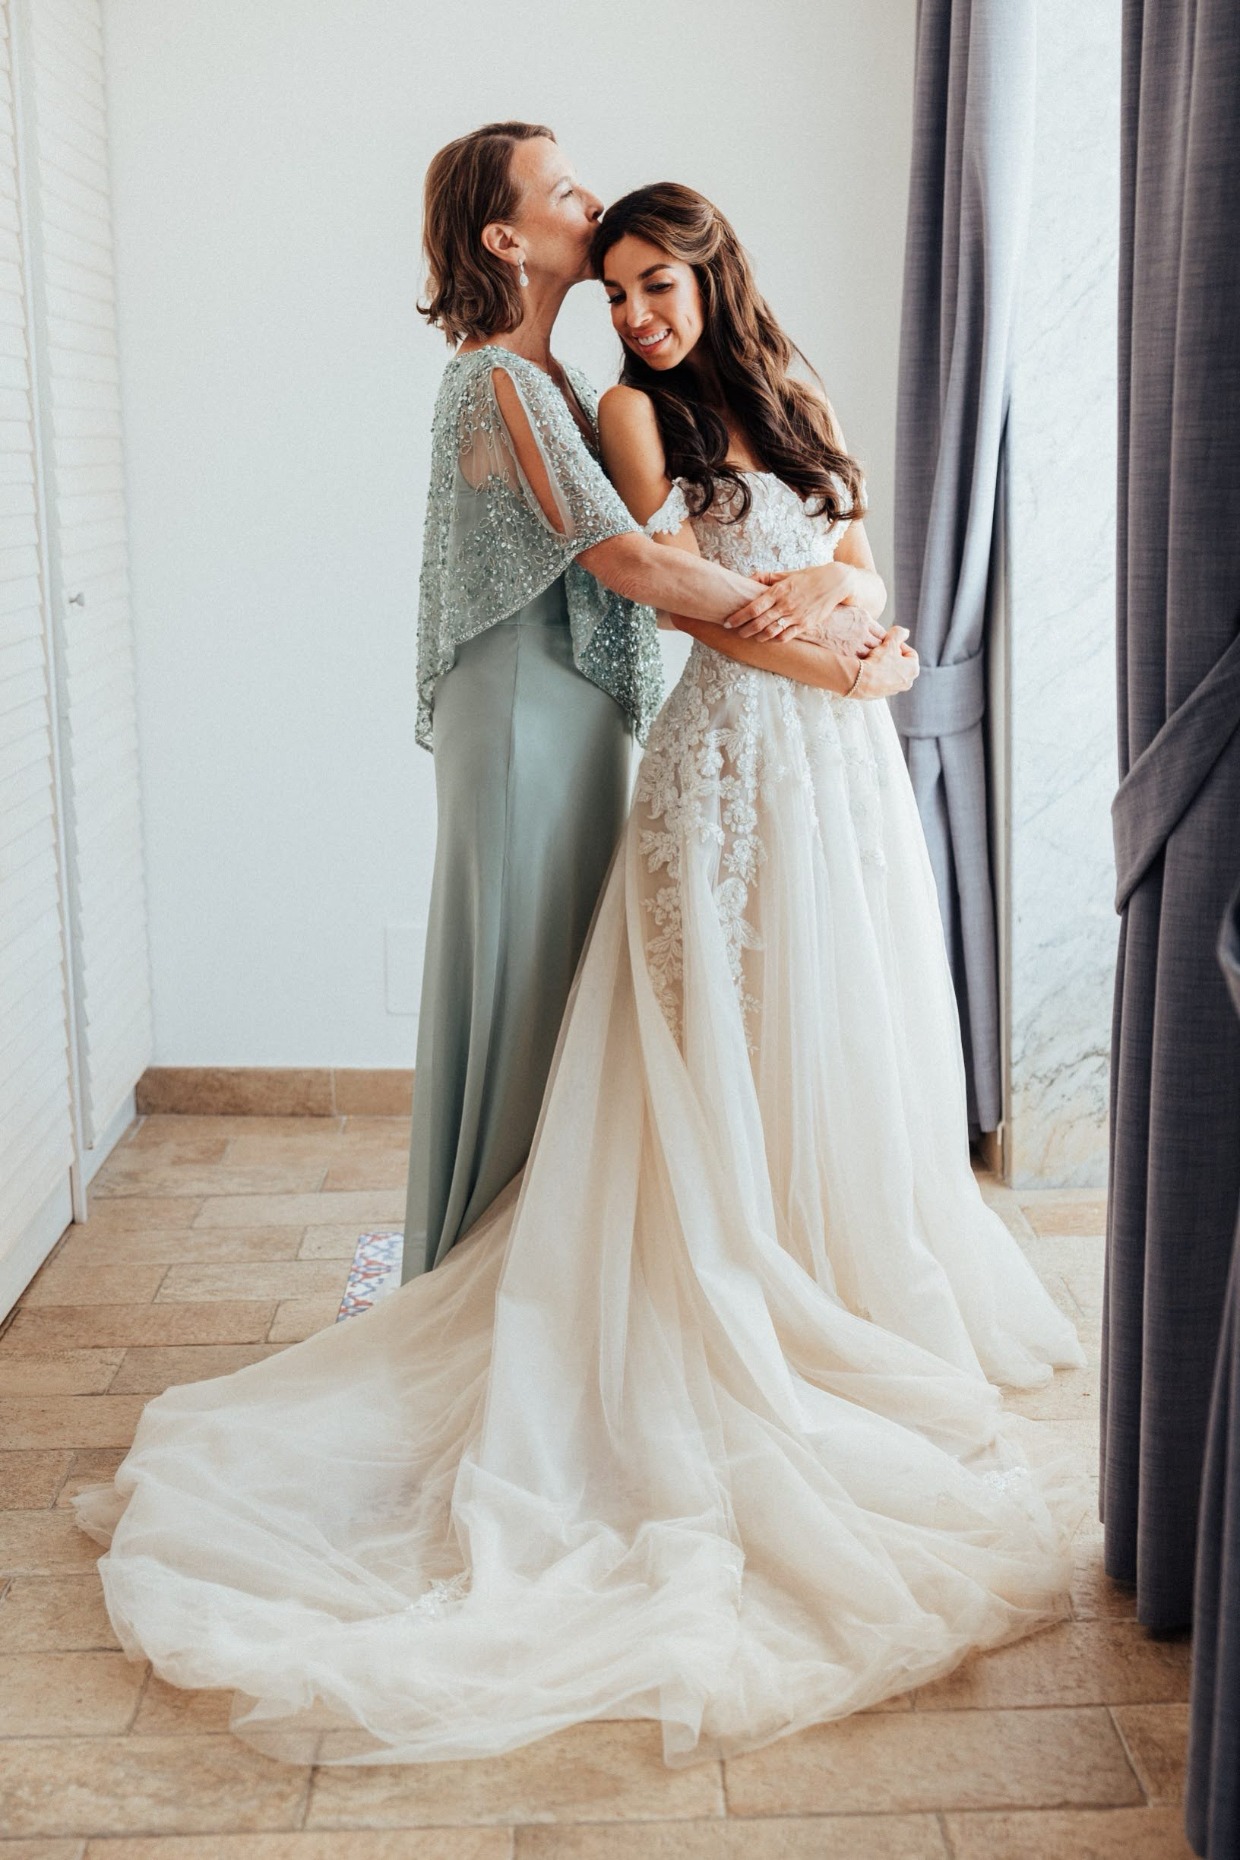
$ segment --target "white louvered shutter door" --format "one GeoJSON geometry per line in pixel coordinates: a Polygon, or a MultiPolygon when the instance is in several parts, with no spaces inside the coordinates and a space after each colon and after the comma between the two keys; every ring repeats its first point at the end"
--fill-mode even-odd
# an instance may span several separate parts
{"type": "Polygon", "coordinates": [[[0,1314],[7,1310],[71,1217],[70,1179],[73,1145],[66,973],[54,757],[53,678],[44,609],[21,199],[18,175],[10,8],[3,5],[0,53],[0,1314]]]}
{"type": "Polygon", "coordinates": [[[51,608],[61,633],[59,706],[64,742],[65,823],[69,854],[69,903],[84,1138],[87,1152],[120,1133],[112,1126],[152,1054],[151,1001],[122,448],[101,18],[98,0],[13,0],[24,7],[23,103],[27,115],[35,341],[48,528],[51,608]]]}

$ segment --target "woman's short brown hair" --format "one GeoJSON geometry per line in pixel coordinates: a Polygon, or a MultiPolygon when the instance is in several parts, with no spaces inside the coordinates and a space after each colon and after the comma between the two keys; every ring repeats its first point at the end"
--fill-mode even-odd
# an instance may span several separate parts
{"type": "Polygon", "coordinates": [[[467,337],[484,338],[516,329],[522,320],[522,302],[514,268],[485,249],[480,236],[487,223],[511,218],[520,198],[510,172],[514,144],[541,137],[555,141],[551,128],[519,121],[489,123],[445,145],[433,158],[425,175],[423,245],[427,268],[426,303],[418,302],[418,310],[453,343],[467,337]]]}

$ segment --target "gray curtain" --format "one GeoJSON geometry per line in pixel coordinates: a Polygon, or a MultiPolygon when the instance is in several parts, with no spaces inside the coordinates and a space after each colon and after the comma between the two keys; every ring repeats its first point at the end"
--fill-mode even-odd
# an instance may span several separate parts
{"type": "Polygon", "coordinates": [[[961,1017],[971,1126],[994,1131],[1001,1115],[996,938],[990,866],[985,751],[985,623],[991,579],[1018,282],[1034,157],[1035,0],[921,0],[918,8],[913,141],[904,273],[897,412],[895,618],[909,629],[923,666],[915,686],[892,703],[930,851],[961,1017]]]}
{"type": "MultiPolygon", "coordinates": [[[[1240,1229],[1237,1225],[1207,1434],[1194,1600],[1193,1662],[1185,1826],[1195,1851],[1209,1860],[1233,1860],[1240,1852],[1240,1229]]],[[[1236,1012],[1240,1015],[1240,891],[1236,889],[1220,936],[1219,957],[1236,1012]]]]}
{"type": "Polygon", "coordinates": [[[1180,1627],[1191,1619],[1196,1529],[1205,1430],[1240,1188],[1240,1032],[1215,954],[1216,934],[1240,858],[1240,15],[1235,0],[1123,0],[1117,587],[1120,784],[1113,811],[1121,927],[1114,1004],[1108,1228],[1102,1375],[1102,1500],[1108,1573],[1136,1585],[1138,1618],[1153,1629],[1180,1627]]]}

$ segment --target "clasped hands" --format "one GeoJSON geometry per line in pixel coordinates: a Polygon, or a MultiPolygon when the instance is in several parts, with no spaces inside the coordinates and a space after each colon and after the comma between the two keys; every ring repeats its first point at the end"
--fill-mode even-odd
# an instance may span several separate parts
{"type": "Polygon", "coordinates": [[[918,654],[906,644],[909,629],[897,626],[885,629],[865,608],[853,601],[854,575],[849,563],[833,562],[797,570],[755,573],[750,578],[765,583],[765,591],[725,620],[725,627],[743,637],[783,643],[796,640],[832,650],[844,660],[862,661],[854,696],[887,696],[909,688],[919,673],[918,654]]]}

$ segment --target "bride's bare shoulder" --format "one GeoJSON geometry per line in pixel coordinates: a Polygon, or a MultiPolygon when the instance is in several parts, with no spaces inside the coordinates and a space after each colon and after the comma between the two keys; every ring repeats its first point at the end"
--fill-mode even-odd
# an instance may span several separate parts
{"type": "Polygon", "coordinates": [[[616,384],[603,392],[598,405],[600,436],[605,438],[608,431],[616,439],[632,444],[658,445],[661,453],[660,437],[654,406],[648,395],[641,390],[624,384],[616,384]]]}
{"type": "Polygon", "coordinates": [[[667,477],[664,448],[651,398],[641,391],[621,384],[608,389],[600,399],[598,410],[600,448],[605,469],[636,520],[644,523],[665,501],[671,486],[667,477]]]}
{"type": "Polygon", "coordinates": [[[638,389],[618,383],[604,392],[598,404],[599,439],[604,462],[614,480],[619,472],[626,480],[634,473],[644,478],[653,474],[661,478],[665,465],[664,449],[653,404],[649,397],[638,389]]]}

